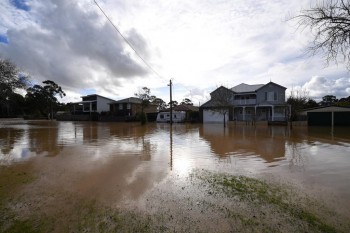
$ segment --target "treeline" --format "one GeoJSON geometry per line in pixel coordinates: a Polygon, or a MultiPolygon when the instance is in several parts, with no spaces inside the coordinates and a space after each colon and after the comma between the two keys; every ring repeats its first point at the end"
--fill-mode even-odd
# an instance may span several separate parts
{"type": "MultiPolygon", "coordinates": [[[[49,80],[43,81],[42,84],[32,84],[30,76],[21,72],[15,64],[8,60],[0,58],[0,117],[13,117],[24,116],[36,118],[53,118],[57,111],[64,111],[68,112],[72,110],[72,103],[60,103],[57,97],[62,97],[66,95],[60,86],[53,81],[49,80]]],[[[163,110],[171,106],[175,106],[179,104],[176,100],[171,103],[167,103],[161,99],[151,94],[149,88],[144,87],[137,93],[134,95],[142,100],[142,108],[143,108],[150,104],[154,104],[158,106],[158,110],[163,110]]],[[[186,97],[180,104],[193,105],[192,101],[186,97]]]]}
{"type": "Polygon", "coordinates": [[[31,83],[30,76],[20,71],[15,64],[8,60],[0,58],[0,117],[32,116],[36,118],[46,117],[52,118],[55,112],[61,110],[66,110],[68,106],[58,101],[57,96],[62,98],[65,94],[61,87],[53,81],[47,80],[40,85],[39,84],[33,85],[31,83]],[[24,95],[18,94],[22,92],[24,95]]]}

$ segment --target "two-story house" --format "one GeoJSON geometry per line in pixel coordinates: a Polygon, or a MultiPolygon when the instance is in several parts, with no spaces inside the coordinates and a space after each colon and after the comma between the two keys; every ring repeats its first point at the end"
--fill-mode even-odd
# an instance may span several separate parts
{"type": "Polygon", "coordinates": [[[211,100],[210,100],[201,106],[202,118],[203,122],[222,122],[223,120],[250,121],[267,121],[271,122],[282,121],[287,121],[290,113],[290,107],[285,100],[285,92],[286,88],[273,82],[265,84],[250,85],[242,83],[229,89],[222,87],[220,87],[211,93],[211,100]]]}
{"type": "MultiPolygon", "coordinates": [[[[142,100],[139,98],[135,97],[132,97],[112,102],[108,103],[110,107],[109,110],[112,115],[120,117],[134,117],[137,113],[142,111],[142,100]]],[[[153,104],[149,104],[148,106],[144,107],[143,111],[146,113],[156,113],[157,111],[157,105],[153,104]]]]}
{"type": "Polygon", "coordinates": [[[73,112],[76,113],[81,113],[85,114],[92,113],[98,113],[105,112],[109,111],[109,103],[115,100],[106,97],[95,94],[90,94],[92,95],[82,96],[82,101],[74,103],[73,105],[74,109],[73,112]]]}

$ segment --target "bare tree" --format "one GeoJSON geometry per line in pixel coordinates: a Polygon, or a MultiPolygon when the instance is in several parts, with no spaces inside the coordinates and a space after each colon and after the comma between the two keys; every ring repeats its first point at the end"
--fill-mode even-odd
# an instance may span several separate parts
{"type": "Polygon", "coordinates": [[[308,47],[307,52],[312,55],[321,52],[324,56],[327,65],[333,60],[336,64],[340,61],[345,62],[348,69],[350,69],[350,0],[329,0],[325,1],[320,1],[308,9],[302,10],[299,15],[291,18],[298,21],[298,28],[304,29],[309,28],[313,34],[313,40],[310,46],[308,47]]]}
{"type": "Polygon", "coordinates": [[[233,91],[223,86],[221,86],[211,93],[211,100],[210,100],[212,108],[210,109],[214,112],[216,112],[223,115],[223,119],[224,127],[226,127],[226,118],[229,113],[230,109],[232,109],[233,105],[233,98],[234,94],[233,91]]]}

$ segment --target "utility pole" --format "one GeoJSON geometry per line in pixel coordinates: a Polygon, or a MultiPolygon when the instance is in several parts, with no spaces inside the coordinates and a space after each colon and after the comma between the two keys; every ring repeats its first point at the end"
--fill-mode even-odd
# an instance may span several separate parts
{"type": "Polygon", "coordinates": [[[173,105],[172,100],[172,81],[170,78],[170,85],[169,83],[170,91],[170,124],[171,126],[173,121],[172,120],[172,103],[173,105]]]}

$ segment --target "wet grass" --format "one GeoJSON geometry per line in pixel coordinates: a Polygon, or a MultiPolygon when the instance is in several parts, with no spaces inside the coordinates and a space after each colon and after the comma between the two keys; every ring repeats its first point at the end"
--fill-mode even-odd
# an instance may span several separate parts
{"type": "MultiPolygon", "coordinates": [[[[35,178],[32,174],[9,167],[0,169],[0,173],[0,232],[7,232],[11,233],[20,232],[209,232],[213,229],[217,232],[233,231],[244,232],[347,232],[350,228],[346,221],[333,212],[328,210],[316,201],[297,192],[293,188],[244,176],[235,176],[211,172],[202,170],[191,173],[187,180],[186,186],[174,187],[169,196],[161,194],[168,188],[166,186],[153,196],[155,202],[149,204],[147,208],[153,208],[154,212],[120,209],[104,205],[96,200],[79,197],[75,194],[62,192],[56,195],[49,209],[46,205],[27,204],[34,202],[27,195],[12,195],[22,187],[31,185],[35,178]],[[226,229],[220,226],[210,225],[212,220],[226,224],[226,229]],[[337,219],[340,223],[334,221],[330,219],[337,219]],[[195,192],[187,191],[191,189],[195,192]]],[[[46,198],[52,195],[49,191],[42,198],[46,198]]]]}
{"type": "MultiPolygon", "coordinates": [[[[327,218],[334,218],[335,213],[316,201],[306,196],[302,196],[290,187],[283,185],[272,184],[264,181],[244,176],[235,176],[224,174],[219,174],[206,171],[197,172],[193,174],[198,178],[210,184],[213,189],[226,195],[231,198],[247,203],[255,208],[255,215],[251,218],[246,218],[238,213],[227,209],[228,214],[234,218],[238,218],[245,225],[254,226],[259,224],[259,215],[264,212],[264,208],[268,208],[273,211],[283,215],[290,220],[300,225],[295,227],[296,229],[301,225],[306,224],[308,229],[313,232],[346,232],[346,230],[340,229],[326,222],[327,218]],[[318,213],[313,212],[317,208],[318,213]]],[[[274,230],[268,227],[265,229],[260,229],[269,232],[274,231],[274,230]]],[[[347,230],[349,226],[345,226],[347,230]]]]}

